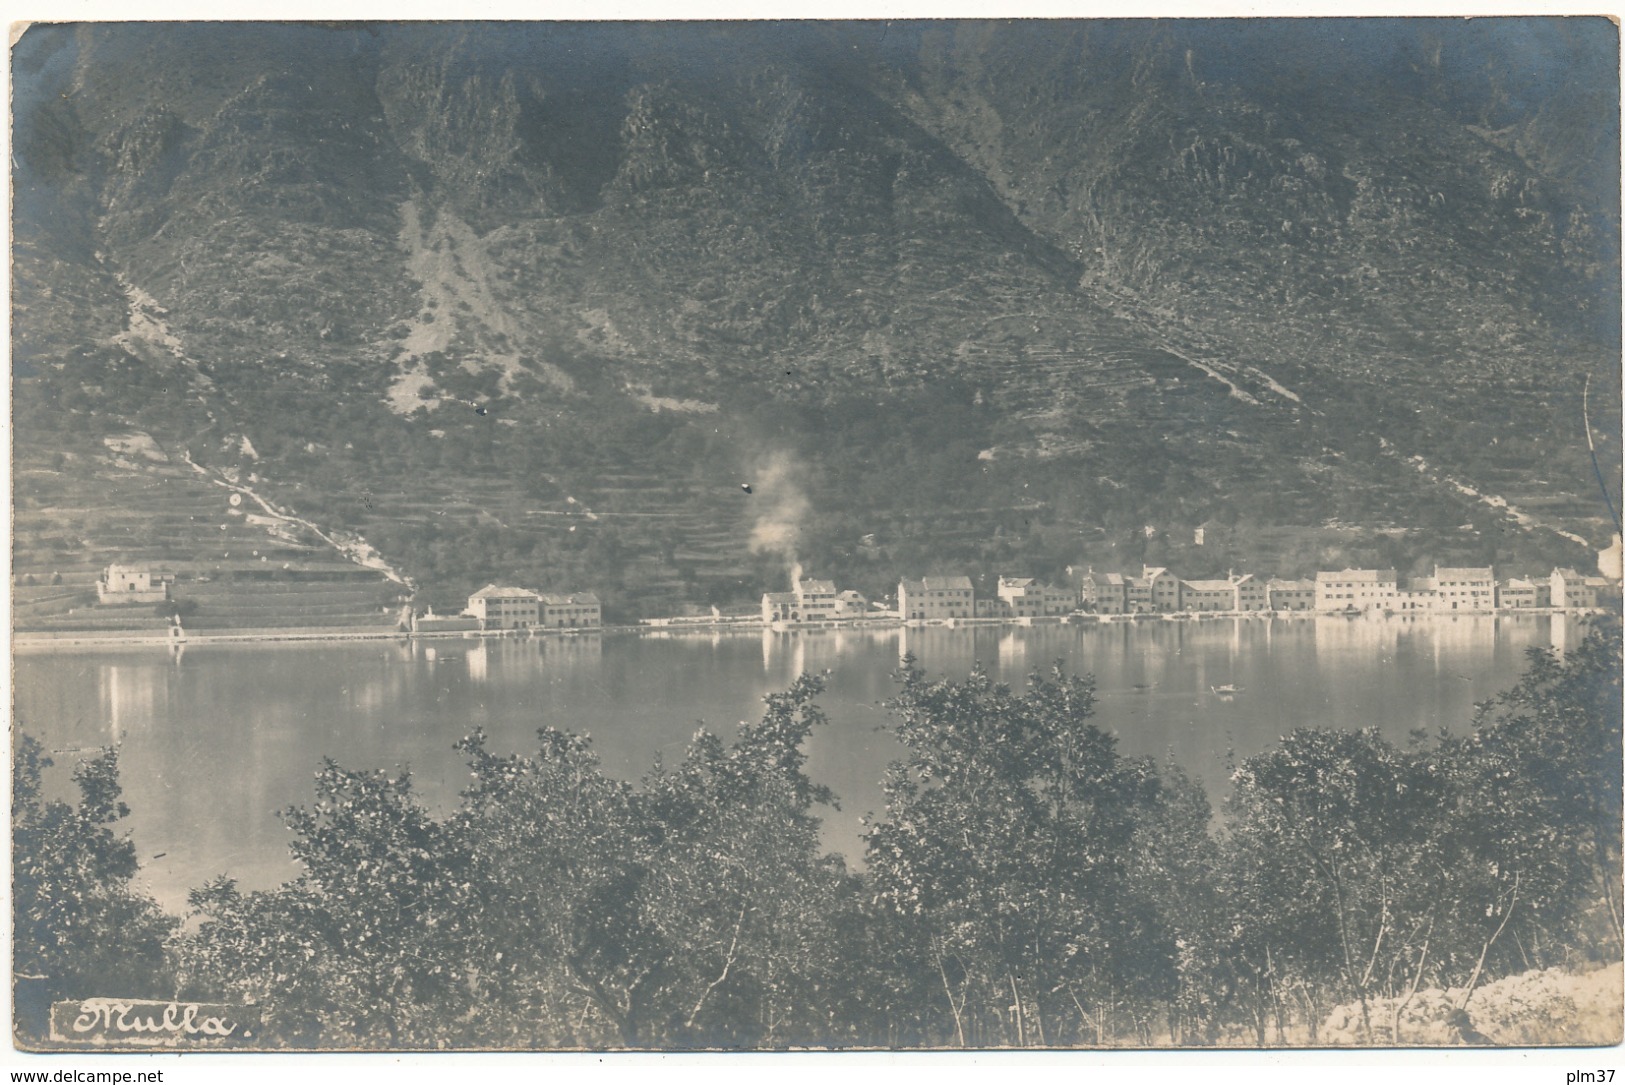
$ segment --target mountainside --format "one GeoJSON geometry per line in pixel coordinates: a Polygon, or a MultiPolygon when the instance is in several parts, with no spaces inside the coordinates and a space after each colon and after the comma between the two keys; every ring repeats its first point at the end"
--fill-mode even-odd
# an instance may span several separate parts
{"type": "MultiPolygon", "coordinates": [[[[780,583],[791,561],[879,595],[904,571],[1057,572],[1065,563],[1174,563],[1188,576],[1234,567],[1291,574],[1338,562],[1589,564],[1614,531],[1586,453],[1582,384],[1611,493],[1619,492],[1618,40],[1604,19],[1455,21],[800,24],[124,24],[35,26],[14,49],[14,351],[18,576],[45,573],[109,542],[60,532],[54,495],[93,483],[153,516],[150,461],[116,457],[105,438],[144,433],[171,459],[246,484],[288,513],[369,544],[440,607],[490,579],[602,591],[612,617],[743,600],[780,583]],[[1531,518],[1522,525],[1460,487],[1507,501],[1531,518]]],[[[229,552],[201,530],[168,559],[200,570],[229,552]]]]}

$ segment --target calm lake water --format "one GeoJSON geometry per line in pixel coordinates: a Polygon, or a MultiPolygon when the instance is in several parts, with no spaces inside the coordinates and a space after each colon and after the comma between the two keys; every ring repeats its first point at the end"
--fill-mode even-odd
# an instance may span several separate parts
{"type": "Polygon", "coordinates": [[[22,649],[14,657],[15,722],[54,753],[53,792],[69,793],[66,767],[101,745],[119,744],[125,796],[147,886],[168,909],[183,912],[187,890],[225,873],[247,888],[267,888],[295,874],[277,810],[312,801],[312,775],[324,755],[352,768],[410,768],[420,798],[442,813],[452,808],[468,772],[451,745],[477,726],[486,729],[493,752],[530,751],[536,729],[547,725],[589,734],[609,773],[636,780],[658,755],[675,762],[698,725],[731,737],[738,721],[758,718],[763,694],[784,688],[802,671],[830,671],[823,705],[832,723],[810,741],[808,772],[841,796],[841,811],[824,813],[827,846],[853,860],[861,856],[861,815],[883,811],[879,777],[899,750],[881,728],[899,657],[909,651],[932,677],[962,677],[980,660],[998,679],[1015,682],[1057,660],[1099,681],[1098,725],[1117,734],[1123,754],[1173,757],[1204,782],[1216,807],[1227,789],[1226,758],[1257,754],[1294,726],[1378,727],[1400,743],[1414,727],[1465,729],[1475,705],[1510,685],[1523,670],[1525,649],[1578,638],[1574,619],[1510,615],[1417,619],[1324,619],[1114,623],[1107,625],[741,634],[595,635],[525,640],[224,645],[169,648],[22,649]],[[1215,696],[1210,686],[1240,686],[1234,697],[1215,696]]]}

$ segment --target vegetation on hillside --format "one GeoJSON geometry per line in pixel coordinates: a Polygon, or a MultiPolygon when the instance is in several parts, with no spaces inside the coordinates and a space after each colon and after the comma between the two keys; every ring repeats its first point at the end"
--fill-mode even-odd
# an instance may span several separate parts
{"type": "MultiPolygon", "coordinates": [[[[1292,575],[1339,563],[1585,566],[1610,535],[1588,456],[1578,397],[1588,374],[1605,489],[1618,494],[1617,36],[1605,19],[1451,21],[895,24],[877,38],[866,24],[59,25],[31,27],[17,47],[13,358],[18,449],[81,483],[101,469],[98,441],[134,429],[214,470],[255,472],[278,503],[369,539],[442,610],[491,579],[599,592],[612,619],[752,600],[795,562],[878,596],[924,571],[1053,575],[1070,562],[1178,562],[1190,577],[1234,567],[1292,575]],[[1445,480],[1459,479],[1585,541],[1523,527],[1445,480]],[[1224,548],[1188,548],[1194,526],[1232,527],[1224,548]],[[770,546],[758,528],[788,508],[800,512],[770,546]],[[740,495],[778,463],[783,486],[740,495]]],[[[19,526],[28,551],[49,524],[19,526]]]]}

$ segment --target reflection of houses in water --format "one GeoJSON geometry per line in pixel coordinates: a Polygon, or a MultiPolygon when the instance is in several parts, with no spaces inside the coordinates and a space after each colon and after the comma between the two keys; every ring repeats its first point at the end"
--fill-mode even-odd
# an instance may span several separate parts
{"type": "MultiPolygon", "coordinates": [[[[1160,645],[1166,636],[1184,634],[1183,624],[1155,622],[1116,622],[1083,628],[1075,660],[1070,669],[1073,673],[1095,675],[1102,693],[1113,697],[1148,694],[1156,686],[1166,652],[1160,645]]],[[[1047,667],[1050,660],[1047,655],[1043,661],[1047,667]]]]}
{"type": "Polygon", "coordinates": [[[1436,673],[1444,673],[1447,669],[1458,670],[1469,660],[1493,654],[1496,637],[1496,621],[1488,617],[1453,617],[1440,617],[1429,623],[1425,634],[1431,638],[1436,673]]]}
{"type": "Polygon", "coordinates": [[[1533,621],[1549,620],[1549,643],[1556,652],[1562,654],[1580,645],[1591,630],[1595,619],[1592,615],[1555,612],[1551,614],[1548,619],[1537,618],[1533,621]]]}
{"type": "Polygon", "coordinates": [[[760,635],[762,665],[764,672],[772,673],[778,660],[788,658],[791,676],[834,670],[840,662],[858,653],[870,653],[884,649],[880,643],[895,632],[889,628],[836,628],[777,630],[764,628],[760,635]]]}
{"type": "Polygon", "coordinates": [[[1035,669],[1046,673],[1059,661],[1067,673],[1083,673],[1088,669],[1078,651],[1082,626],[1057,624],[1041,624],[1020,629],[1025,658],[1021,673],[1008,676],[1013,684],[1022,681],[1035,669]]]}
{"type": "Polygon", "coordinates": [[[547,638],[540,641],[539,645],[543,666],[569,668],[595,672],[601,667],[603,640],[601,634],[588,634],[557,638],[547,638]]]}
{"type": "Polygon", "coordinates": [[[1231,659],[1233,661],[1242,654],[1242,621],[1232,619],[1229,623],[1229,633],[1228,640],[1231,659]]]}
{"type": "MultiPolygon", "coordinates": [[[[602,662],[602,637],[594,633],[566,637],[482,639],[468,647],[461,659],[471,682],[483,684],[519,684],[532,681],[539,672],[555,668],[562,670],[596,670],[602,662]]],[[[442,656],[439,666],[451,663],[455,656],[442,656]]]]}
{"type": "Polygon", "coordinates": [[[791,664],[791,673],[796,676],[833,670],[843,657],[850,653],[856,643],[867,641],[862,633],[850,633],[844,630],[819,629],[815,630],[801,630],[787,635],[791,664]]]}
{"type": "Polygon", "coordinates": [[[174,669],[159,668],[143,662],[129,666],[113,664],[100,668],[100,697],[102,718],[107,721],[109,741],[116,743],[132,728],[140,729],[168,709],[168,684],[174,669]],[[160,690],[160,676],[165,682],[160,690]]]}
{"type": "Polygon", "coordinates": [[[1567,652],[1569,646],[1570,620],[1567,614],[1559,613],[1553,613],[1550,620],[1550,639],[1552,648],[1560,654],[1567,652]]]}
{"type": "Polygon", "coordinates": [[[489,677],[490,655],[489,644],[483,641],[465,653],[465,660],[468,676],[471,681],[481,683],[488,681],[489,677]]]}
{"type": "Polygon", "coordinates": [[[1431,658],[1437,671],[1462,666],[1462,661],[1492,654],[1497,640],[1498,618],[1490,613],[1455,615],[1427,613],[1413,616],[1317,617],[1314,623],[1314,642],[1317,655],[1333,658],[1363,657],[1392,658],[1401,651],[1411,658],[1431,658]]]}
{"type": "Polygon", "coordinates": [[[898,629],[900,661],[905,654],[912,654],[916,660],[916,666],[934,677],[963,678],[973,667],[976,661],[976,630],[962,630],[938,626],[906,627],[898,629]]]}
{"type": "Polygon", "coordinates": [[[393,690],[400,680],[399,669],[386,664],[367,667],[356,666],[347,669],[345,676],[345,687],[349,693],[350,707],[364,710],[375,711],[392,702],[398,702],[399,694],[393,690]]]}
{"type": "Polygon", "coordinates": [[[998,662],[1000,675],[1004,681],[1017,686],[1027,671],[1027,640],[1014,631],[1004,633],[1000,638],[998,645],[998,662]]]}
{"type": "Polygon", "coordinates": [[[1140,656],[1141,672],[1148,684],[1160,685],[1169,678],[1171,669],[1178,664],[1186,631],[1185,623],[1133,623],[1135,644],[1140,656]]]}
{"type": "Polygon", "coordinates": [[[1550,614],[1550,645],[1559,655],[1582,643],[1592,627],[1593,617],[1588,615],[1565,614],[1561,612],[1550,614]]]}
{"type": "Polygon", "coordinates": [[[1079,670],[1098,674],[1118,674],[1131,684],[1140,680],[1138,665],[1141,660],[1134,643],[1135,622],[1120,622],[1094,627],[1084,645],[1086,663],[1079,670]],[[1132,681],[1127,677],[1132,674],[1132,681]]]}

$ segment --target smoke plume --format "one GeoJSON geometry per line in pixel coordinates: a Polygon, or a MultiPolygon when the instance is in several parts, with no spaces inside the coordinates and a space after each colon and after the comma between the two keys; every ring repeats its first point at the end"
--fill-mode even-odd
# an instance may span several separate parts
{"type": "Polygon", "coordinates": [[[750,482],[753,501],[759,502],[757,514],[751,530],[748,548],[754,553],[776,553],[784,558],[787,567],[797,565],[797,552],[802,522],[810,510],[810,503],[797,477],[796,463],[786,453],[774,452],[758,462],[750,482]]]}

